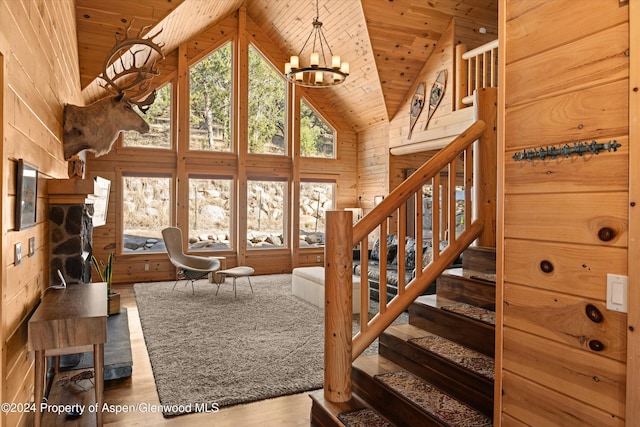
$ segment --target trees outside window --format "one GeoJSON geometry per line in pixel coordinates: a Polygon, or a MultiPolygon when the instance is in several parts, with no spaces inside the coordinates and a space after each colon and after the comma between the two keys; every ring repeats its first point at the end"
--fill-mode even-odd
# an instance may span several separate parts
{"type": "Polygon", "coordinates": [[[232,115],[232,43],[228,42],[195,65],[190,68],[190,139],[189,146],[190,150],[233,152],[232,129],[231,121],[232,115]]]}
{"type": "Polygon", "coordinates": [[[123,210],[122,221],[123,235],[123,253],[142,252],[161,252],[165,250],[161,233],[162,229],[171,225],[172,187],[172,178],[168,176],[122,176],[123,210]]]}
{"type": "Polygon", "coordinates": [[[248,135],[249,153],[258,154],[286,155],[286,83],[280,72],[271,65],[254,46],[249,45],[249,77],[248,100],[249,112],[248,135]]]}
{"type": "Polygon", "coordinates": [[[326,211],[335,209],[335,188],[336,186],[334,182],[320,182],[309,180],[305,180],[300,183],[299,230],[299,237],[300,247],[311,246],[324,246],[325,241],[326,219],[326,211]]]}
{"type": "Polygon", "coordinates": [[[233,207],[233,179],[226,177],[190,177],[188,182],[189,188],[189,250],[223,250],[232,248],[232,216],[234,212],[233,207]]]}
{"type": "Polygon", "coordinates": [[[286,181],[266,180],[248,180],[247,185],[247,248],[264,248],[287,247],[287,236],[285,231],[286,217],[286,208],[288,204],[288,186],[286,181]]]}
{"type": "Polygon", "coordinates": [[[331,159],[336,158],[335,142],[336,140],[336,131],[303,99],[301,99],[300,106],[300,154],[304,157],[327,158],[331,159]]]}
{"type": "MultiPolygon", "coordinates": [[[[146,115],[152,130],[147,136],[132,132],[125,133],[123,147],[146,147],[164,149],[166,153],[155,152],[152,159],[164,168],[177,157],[191,163],[187,180],[188,225],[180,225],[188,238],[190,251],[229,251],[245,240],[248,249],[288,247],[291,235],[289,216],[293,211],[290,202],[292,176],[272,178],[234,178],[238,170],[233,156],[226,155],[223,163],[214,158],[219,152],[234,153],[240,158],[233,135],[240,123],[240,114],[234,114],[234,77],[233,42],[229,41],[189,68],[189,141],[186,153],[172,141],[172,121],[176,113],[171,112],[173,91],[171,82],[158,89],[156,99],[146,115]],[[246,213],[233,211],[238,204],[234,192],[237,185],[243,186],[247,186],[246,213]],[[221,166],[221,170],[210,169],[209,160],[221,166]],[[237,230],[244,230],[246,216],[246,235],[236,236],[237,230]]],[[[288,140],[287,111],[295,110],[287,96],[287,84],[280,71],[274,67],[256,47],[250,44],[248,48],[248,68],[246,150],[242,155],[292,156],[288,140]]],[[[175,170],[158,172],[128,172],[122,174],[122,223],[123,253],[165,251],[160,231],[165,227],[175,224],[174,214],[176,199],[175,170]]],[[[325,212],[335,206],[336,183],[321,179],[306,171],[301,184],[299,209],[301,246],[315,247],[324,245],[325,212]]],[[[337,133],[307,100],[300,101],[300,152],[302,157],[330,159],[336,158],[337,133]]]]}
{"type": "Polygon", "coordinates": [[[154,102],[143,116],[151,128],[147,134],[142,134],[136,131],[123,131],[123,147],[134,147],[149,148],[170,149],[172,145],[171,136],[171,123],[172,87],[171,83],[167,83],[156,91],[156,97],[154,102]]]}

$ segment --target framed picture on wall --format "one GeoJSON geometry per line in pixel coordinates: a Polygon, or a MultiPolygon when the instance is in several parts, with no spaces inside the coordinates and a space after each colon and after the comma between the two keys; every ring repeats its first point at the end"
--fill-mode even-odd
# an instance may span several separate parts
{"type": "Polygon", "coordinates": [[[26,163],[20,158],[17,166],[16,189],[15,218],[15,230],[20,230],[34,226],[36,222],[36,215],[38,170],[33,166],[26,163]]]}

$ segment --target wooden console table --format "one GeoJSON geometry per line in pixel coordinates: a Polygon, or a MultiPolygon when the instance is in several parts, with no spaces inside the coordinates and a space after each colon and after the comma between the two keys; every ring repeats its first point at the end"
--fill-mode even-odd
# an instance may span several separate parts
{"type": "Polygon", "coordinates": [[[42,422],[41,404],[44,390],[46,357],[93,351],[95,376],[95,396],[98,409],[95,414],[97,426],[102,426],[102,413],[104,378],[104,344],[107,339],[107,283],[71,284],[65,289],[50,289],[46,291],[39,306],[28,323],[29,349],[35,352],[35,426],[40,427],[42,422]]]}

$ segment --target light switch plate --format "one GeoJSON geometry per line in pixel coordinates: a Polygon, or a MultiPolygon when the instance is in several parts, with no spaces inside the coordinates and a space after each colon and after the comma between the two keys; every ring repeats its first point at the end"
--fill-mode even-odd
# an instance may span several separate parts
{"type": "Polygon", "coordinates": [[[21,263],[22,256],[21,247],[21,243],[19,242],[15,244],[14,264],[17,265],[21,263]]]}
{"type": "Polygon", "coordinates": [[[612,274],[607,274],[607,309],[627,313],[627,294],[628,280],[627,276],[612,274]]]}

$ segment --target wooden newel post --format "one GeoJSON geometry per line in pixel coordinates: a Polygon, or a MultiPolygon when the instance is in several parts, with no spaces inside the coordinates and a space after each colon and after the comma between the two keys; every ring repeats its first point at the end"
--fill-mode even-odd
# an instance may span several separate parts
{"type": "Polygon", "coordinates": [[[478,118],[486,123],[486,129],[480,137],[474,156],[474,187],[475,195],[474,212],[473,219],[480,218],[484,221],[485,227],[476,242],[478,246],[496,247],[497,183],[497,88],[485,88],[478,90],[477,95],[478,110],[482,115],[478,118]]]}
{"type": "Polygon", "coordinates": [[[324,291],[325,321],[324,385],[324,397],[331,402],[348,402],[351,398],[352,328],[352,280],[353,248],[352,211],[327,211],[327,217],[325,255],[325,287],[324,291]]]}

